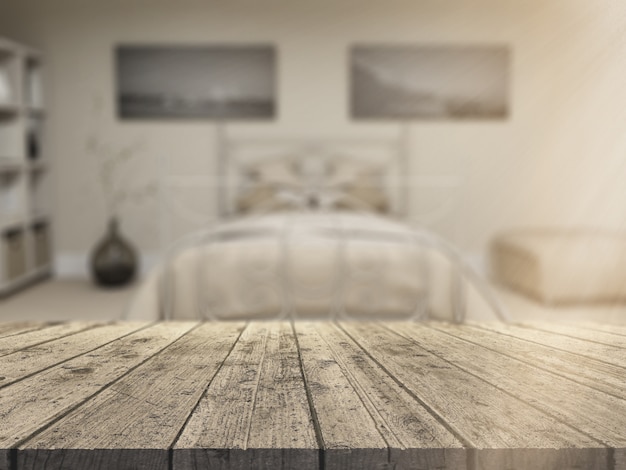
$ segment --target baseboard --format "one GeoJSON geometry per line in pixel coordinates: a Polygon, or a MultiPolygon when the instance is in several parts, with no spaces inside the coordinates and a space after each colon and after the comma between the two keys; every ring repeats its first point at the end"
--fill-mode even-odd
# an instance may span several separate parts
{"type": "MultiPolygon", "coordinates": [[[[71,253],[67,252],[56,254],[54,261],[54,273],[56,277],[65,278],[89,278],[91,275],[89,265],[89,255],[84,253],[71,253]]],[[[141,255],[140,266],[140,276],[144,277],[160,262],[161,256],[154,253],[146,253],[141,255]]]]}

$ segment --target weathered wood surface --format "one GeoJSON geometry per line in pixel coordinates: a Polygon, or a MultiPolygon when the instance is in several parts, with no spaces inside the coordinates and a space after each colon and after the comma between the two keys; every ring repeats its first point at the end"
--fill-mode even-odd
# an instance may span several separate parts
{"type": "MultiPolygon", "coordinates": [[[[382,324],[376,323],[367,324],[356,323],[341,325],[360,345],[392,375],[447,422],[468,445],[471,450],[468,457],[471,468],[570,468],[602,469],[607,460],[608,452],[600,442],[507,393],[499,387],[474,374],[470,374],[443,356],[432,352],[422,346],[422,339],[417,343],[392,332],[382,324]],[[584,450],[564,452],[556,455],[544,449],[566,449],[576,448],[584,450]],[[536,451],[529,455],[528,449],[536,451]]],[[[403,324],[397,328],[408,329],[410,325],[403,324]]]]}
{"type": "Polygon", "coordinates": [[[145,323],[118,323],[81,331],[73,335],[64,337],[20,350],[2,357],[0,361],[0,388],[8,385],[54,365],[84,354],[145,327],[145,323]]]}
{"type": "Polygon", "coordinates": [[[70,335],[98,326],[98,323],[69,323],[65,324],[61,324],[34,330],[26,332],[23,334],[7,336],[0,339],[0,357],[37,345],[56,340],[61,337],[70,335]]]}
{"type": "MultiPolygon", "coordinates": [[[[48,369],[0,390],[0,450],[0,470],[14,470],[16,465],[9,466],[9,449],[15,449],[30,437],[96,395],[100,391],[189,331],[195,325],[186,323],[179,324],[160,324],[124,337],[98,349],[48,369]]],[[[127,416],[120,416],[117,422],[125,422],[127,416]]]]}
{"type": "Polygon", "coordinates": [[[228,323],[221,325],[205,325],[190,332],[108,387],[78,409],[68,414],[41,433],[27,441],[18,450],[18,468],[35,470],[46,466],[61,467],[65,470],[128,468],[139,470],[168,470],[168,451],[185,422],[218,369],[239,337],[243,324],[228,323]],[[112,416],[124,417],[123,427],[117,420],[111,420],[112,416]],[[100,454],[90,450],[95,448],[108,450],[100,454]],[[131,454],[126,449],[135,449],[131,454]]]}
{"type": "Polygon", "coordinates": [[[595,336],[590,330],[584,330],[590,334],[585,340],[580,335],[576,337],[569,335],[563,335],[556,331],[562,327],[555,325],[555,331],[545,331],[546,325],[542,323],[540,328],[532,328],[528,325],[523,326],[488,323],[480,326],[481,327],[517,338],[529,341],[555,349],[570,352],[588,358],[615,365],[626,369],[626,349],[623,344],[624,337],[617,335],[612,335],[615,339],[615,345],[606,340],[602,343],[590,339],[595,336]]]}
{"type": "Polygon", "coordinates": [[[290,323],[255,323],[246,329],[191,417],[174,449],[174,468],[199,469],[245,469],[250,468],[279,469],[283,468],[316,469],[319,465],[318,459],[319,449],[299,363],[296,343],[290,323]]]}
{"type": "Polygon", "coordinates": [[[623,368],[574,353],[553,348],[507,335],[499,334],[494,331],[475,326],[464,326],[460,328],[452,325],[434,324],[434,328],[449,332],[468,341],[496,351],[504,355],[509,356],[541,369],[545,370],[555,375],[565,377],[575,382],[580,383],[613,395],[619,398],[626,397],[626,387],[625,372],[623,368]]]}
{"type": "MultiPolygon", "coordinates": [[[[390,468],[413,468],[466,469],[466,453],[462,442],[404,387],[391,377],[347,335],[335,325],[319,323],[295,324],[304,358],[309,356],[309,350],[314,351],[318,361],[304,370],[310,370],[311,377],[316,378],[316,366],[327,370],[330,364],[339,377],[331,380],[317,380],[315,388],[310,386],[312,402],[321,425],[322,437],[326,448],[358,447],[362,428],[373,423],[390,450],[378,464],[390,468]],[[324,383],[340,384],[354,390],[362,406],[352,397],[364,419],[354,420],[356,414],[353,410],[341,423],[336,417],[338,412],[345,412],[345,394],[342,389],[334,390],[324,383]],[[343,436],[344,442],[337,439],[338,430],[343,436]],[[345,438],[353,440],[345,442],[345,438]]],[[[325,468],[342,468],[343,461],[333,462],[327,459],[325,468]]],[[[363,464],[363,468],[382,468],[372,460],[363,464]]]]}
{"type": "Polygon", "coordinates": [[[528,328],[536,329],[583,340],[596,343],[605,344],[614,347],[626,348],[626,337],[612,332],[606,332],[586,328],[582,328],[576,325],[566,324],[535,323],[528,328]]]}
{"type": "Polygon", "coordinates": [[[44,323],[34,322],[18,322],[14,323],[0,323],[0,338],[8,336],[12,336],[35,330],[40,329],[46,326],[44,323]]]}
{"type": "Polygon", "coordinates": [[[626,326],[605,324],[598,323],[592,322],[584,322],[578,324],[579,327],[588,329],[593,330],[606,332],[619,335],[626,336],[626,326]]]}
{"type": "Polygon", "coordinates": [[[400,335],[413,341],[424,349],[449,361],[459,368],[501,389],[507,393],[577,429],[594,429],[594,437],[598,440],[598,444],[614,447],[626,442],[626,401],[601,392],[595,389],[555,375],[521,361],[498,350],[485,348],[481,345],[471,342],[474,338],[471,331],[457,327],[445,327],[439,330],[420,325],[403,325],[402,329],[391,324],[390,329],[400,335]],[[625,417],[622,423],[615,419],[615,414],[625,417]],[[587,405],[581,408],[581,402],[587,405]]]}
{"type": "Polygon", "coordinates": [[[453,325],[441,323],[339,323],[235,322],[231,323],[87,324],[0,324],[0,470],[132,469],[136,470],[275,469],[558,470],[626,470],[626,329],[590,324],[575,326],[542,324],[521,326],[494,324],[453,325]]]}

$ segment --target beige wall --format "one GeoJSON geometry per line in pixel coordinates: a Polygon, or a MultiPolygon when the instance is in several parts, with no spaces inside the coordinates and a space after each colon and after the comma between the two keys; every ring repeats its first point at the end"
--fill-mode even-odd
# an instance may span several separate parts
{"type": "MultiPolygon", "coordinates": [[[[126,42],[186,43],[233,42],[237,43],[274,42],[279,51],[279,118],[272,124],[232,125],[233,133],[262,132],[280,135],[293,133],[366,135],[370,133],[392,134],[398,130],[395,124],[352,124],[347,115],[347,49],[354,42],[415,43],[508,43],[513,51],[511,117],[507,122],[417,123],[411,124],[411,155],[414,174],[459,176],[464,184],[453,189],[415,189],[413,207],[416,217],[450,200],[452,205],[445,218],[435,223],[435,228],[473,254],[482,251],[494,231],[512,226],[589,224],[620,228],[626,220],[626,94],[624,82],[626,67],[626,4],[621,0],[385,0],[320,0],[142,1],[14,0],[13,20],[5,31],[42,47],[48,62],[48,149],[55,162],[55,188],[56,246],[58,255],[84,255],[104,229],[105,215],[92,156],[85,149],[91,135],[116,150],[135,144],[141,149],[124,172],[129,184],[141,186],[159,178],[158,162],[169,161],[172,173],[180,175],[212,174],[214,127],[208,122],[127,123],[116,120],[114,113],[113,45],[126,42]]],[[[127,205],[122,215],[124,231],[146,253],[160,249],[159,230],[164,208],[154,198],[127,205]]],[[[214,194],[207,189],[187,190],[181,199],[194,199],[198,210],[212,211],[214,194]]],[[[176,233],[184,232],[193,225],[178,219],[176,233]]]]}

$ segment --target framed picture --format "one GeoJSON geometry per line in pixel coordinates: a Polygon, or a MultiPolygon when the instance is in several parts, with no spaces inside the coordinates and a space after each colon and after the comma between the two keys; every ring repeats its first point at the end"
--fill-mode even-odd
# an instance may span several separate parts
{"type": "Polygon", "coordinates": [[[509,86],[510,50],[505,46],[406,45],[402,46],[380,45],[357,45],[350,50],[351,114],[354,119],[423,119],[427,120],[504,119],[509,115],[509,86]]]}
{"type": "Polygon", "coordinates": [[[249,120],[274,118],[276,113],[276,54],[273,46],[266,45],[244,46],[235,45],[213,46],[160,46],[120,45],[116,50],[117,100],[119,117],[123,119],[174,119],[178,118],[215,119],[242,119],[249,120]]]}

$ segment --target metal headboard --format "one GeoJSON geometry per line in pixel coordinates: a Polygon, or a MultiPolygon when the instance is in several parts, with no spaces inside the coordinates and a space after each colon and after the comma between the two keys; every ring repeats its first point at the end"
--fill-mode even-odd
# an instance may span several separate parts
{"type": "Polygon", "coordinates": [[[410,171],[408,148],[408,131],[406,126],[401,127],[397,136],[386,138],[350,138],[329,136],[281,137],[230,137],[224,124],[218,124],[216,136],[217,170],[219,181],[217,188],[218,213],[221,218],[227,218],[234,215],[230,204],[234,198],[233,192],[237,190],[237,184],[233,184],[233,175],[241,171],[238,153],[243,149],[254,149],[261,154],[272,156],[287,153],[303,155],[309,158],[323,158],[330,159],[335,154],[359,158],[361,153],[376,150],[384,152],[392,164],[387,166],[388,170],[394,172],[390,179],[394,182],[395,188],[385,188],[393,197],[392,215],[405,218],[409,213],[409,186],[408,182],[410,171]]]}

